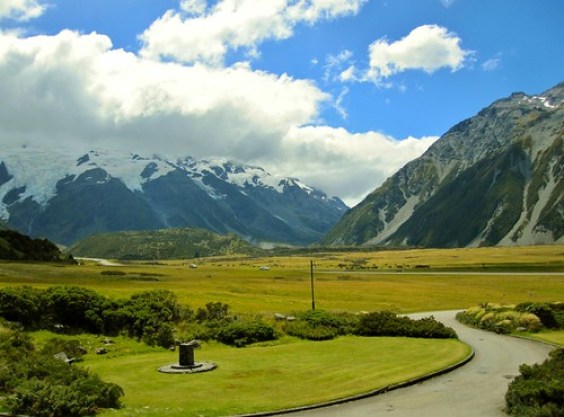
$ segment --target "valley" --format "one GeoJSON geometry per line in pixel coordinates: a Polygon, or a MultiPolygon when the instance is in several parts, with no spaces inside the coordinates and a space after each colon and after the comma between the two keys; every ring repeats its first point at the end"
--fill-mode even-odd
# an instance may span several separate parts
{"type": "MultiPolygon", "coordinates": [[[[181,304],[195,310],[215,302],[225,303],[240,317],[260,317],[276,326],[275,314],[292,315],[311,309],[309,261],[314,260],[315,293],[317,309],[322,311],[359,313],[369,311],[391,310],[397,313],[461,309],[486,302],[514,304],[526,301],[555,302],[564,299],[564,245],[503,248],[389,250],[373,251],[317,251],[264,257],[226,256],[181,260],[129,261],[101,264],[99,259],[82,260],[79,265],[0,261],[0,288],[28,285],[44,289],[57,285],[69,285],[90,288],[110,298],[124,299],[139,292],[158,289],[173,291],[181,304]]],[[[193,379],[156,373],[156,367],[173,361],[177,354],[162,348],[152,347],[122,336],[115,337],[107,355],[99,356],[92,353],[101,343],[101,336],[80,334],[62,337],[79,339],[88,352],[82,365],[125,389],[124,408],[100,414],[104,416],[183,416],[187,413],[209,416],[241,414],[308,405],[361,394],[438,370],[463,360],[469,353],[469,346],[458,340],[342,336],[330,341],[318,342],[306,341],[287,336],[273,342],[264,342],[237,349],[213,341],[205,342],[196,355],[203,360],[212,360],[220,365],[218,370],[193,379]],[[282,394],[272,397],[273,390],[282,394]]],[[[538,336],[557,343],[563,332],[544,330],[538,336]]],[[[42,330],[34,335],[39,344],[56,335],[42,330]]]]}

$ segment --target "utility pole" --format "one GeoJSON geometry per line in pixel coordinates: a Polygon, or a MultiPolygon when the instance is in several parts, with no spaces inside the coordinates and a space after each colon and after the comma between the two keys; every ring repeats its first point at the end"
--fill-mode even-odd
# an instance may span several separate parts
{"type": "Polygon", "coordinates": [[[312,310],[315,310],[315,301],[314,282],[314,261],[312,260],[310,260],[310,272],[311,292],[311,300],[312,310]]]}

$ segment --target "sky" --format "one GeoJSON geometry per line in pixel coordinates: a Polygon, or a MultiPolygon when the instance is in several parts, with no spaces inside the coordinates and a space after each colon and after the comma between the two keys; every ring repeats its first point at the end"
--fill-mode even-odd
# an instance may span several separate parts
{"type": "Polygon", "coordinates": [[[99,0],[0,0],[0,143],[9,145],[77,148],[77,152],[93,149],[119,149],[134,153],[170,157],[221,158],[262,167],[273,174],[298,178],[353,206],[406,163],[419,156],[448,129],[494,102],[517,91],[537,95],[564,80],[564,0],[99,0]]]}

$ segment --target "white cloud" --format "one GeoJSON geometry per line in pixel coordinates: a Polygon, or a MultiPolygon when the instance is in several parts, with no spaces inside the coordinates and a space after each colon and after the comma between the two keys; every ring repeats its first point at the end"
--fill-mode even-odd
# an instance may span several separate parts
{"type": "Polygon", "coordinates": [[[435,138],[397,140],[375,132],[352,134],[345,130],[321,126],[300,127],[314,122],[319,116],[319,109],[332,99],[309,81],[252,70],[247,63],[227,68],[213,68],[203,65],[186,66],[149,60],[120,49],[113,49],[110,38],[95,33],[86,34],[64,31],[57,35],[20,38],[13,34],[0,34],[0,144],[39,144],[83,150],[95,148],[117,148],[132,152],[195,157],[227,156],[238,161],[261,165],[275,173],[295,176],[353,204],[407,161],[420,155],[435,138]]]}
{"type": "Polygon", "coordinates": [[[282,156],[276,166],[278,173],[293,172],[295,176],[314,186],[319,187],[330,195],[337,195],[350,205],[354,205],[410,160],[417,158],[433,143],[437,140],[437,137],[425,137],[420,139],[410,138],[398,140],[378,132],[351,133],[344,129],[325,126],[293,127],[282,140],[279,151],[282,156]]]}
{"type": "Polygon", "coordinates": [[[358,80],[357,71],[355,66],[354,65],[350,65],[349,67],[341,72],[338,77],[339,81],[343,82],[356,81],[358,80]]]}
{"type": "Polygon", "coordinates": [[[43,14],[47,6],[40,0],[0,0],[0,19],[6,18],[21,21],[27,21],[38,17],[43,14]]]}
{"type": "Polygon", "coordinates": [[[181,0],[180,5],[180,10],[186,14],[195,16],[202,15],[206,11],[207,5],[206,0],[181,0]]]}
{"type": "Polygon", "coordinates": [[[300,23],[312,24],[322,19],[331,19],[346,15],[357,13],[366,0],[302,0],[298,1],[286,0],[221,0],[206,12],[201,1],[195,0],[185,0],[181,5],[181,10],[188,11],[188,15],[171,9],[152,24],[140,37],[143,44],[141,55],[150,59],[170,58],[186,63],[203,62],[213,65],[222,65],[227,51],[232,50],[245,49],[251,56],[256,54],[258,45],[268,39],[286,39],[292,36],[295,26],[300,23]]]}
{"type": "Polygon", "coordinates": [[[97,34],[81,35],[67,30],[54,36],[39,36],[22,39],[12,35],[0,34],[0,138],[3,143],[34,140],[67,146],[116,144],[124,148],[187,154],[196,156],[231,155],[236,158],[247,159],[270,152],[270,141],[283,136],[290,127],[310,122],[317,116],[319,105],[331,98],[310,82],[253,70],[243,64],[228,68],[211,68],[200,65],[189,66],[145,60],[125,51],[112,49],[109,38],[97,34]]]}
{"type": "Polygon", "coordinates": [[[346,109],[343,104],[344,99],[345,97],[349,92],[350,91],[348,87],[344,87],[339,95],[335,101],[335,102],[334,106],[336,110],[343,119],[347,119],[348,118],[348,114],[346,109]]]}
{"type": "Polygon", "coordinates": [[[342,71],[344,67],[350,67],[354,66],[351,64],[352,60],[353,54],[350,50],[345,49],[337,54],[328,54],[325,58],[324,71],[323,80],[327,82],[328,81],[334,81],[342,78],[342,73],[347,70],[342,71]]]}
{"type": "Polygon", "coordinates": [[[366,78],[378,84],[382,83],[387,78],[407,70],[422,70],[428,73],[432,73],[442,68],[449,68],[454,72],[463,67],[466,59],[472,52],[464,50],[460,47],[461,39],[453,33],[442,27],[435,25],[424,25],[414,29],[405,37],[397,41],[389,43],[385,38],[376,41],[369,46],[370,67],[366,74],[366,78]]]}
{"type": "Polygon", "coordinates": [[[499,55],[494,57],[483,62],[481,66],[483,70],[489,72],[494,71],[500,67],[501,63],[501,58],[499,55]]]}

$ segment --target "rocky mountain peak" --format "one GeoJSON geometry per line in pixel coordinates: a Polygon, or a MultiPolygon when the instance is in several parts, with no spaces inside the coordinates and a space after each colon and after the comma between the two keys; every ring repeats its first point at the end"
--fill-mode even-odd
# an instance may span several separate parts
{"type": "Polygon", "coordinates": [[[322,242],[327,244],[406,245],[441,246],[477,246],[481,245],[546,243],[564,240],[564,160],[562,155],[564,132],[564,82],[542,94],[532,95],[517,93],[493,103],[474,116],[459,123],[450,129],[419,158],[407,164],[347,214],[327,235],[322,242]]]}

